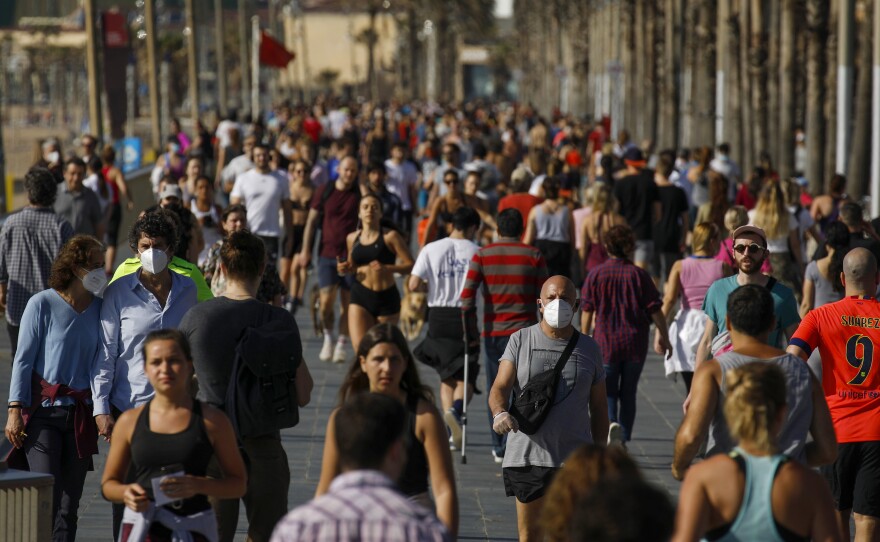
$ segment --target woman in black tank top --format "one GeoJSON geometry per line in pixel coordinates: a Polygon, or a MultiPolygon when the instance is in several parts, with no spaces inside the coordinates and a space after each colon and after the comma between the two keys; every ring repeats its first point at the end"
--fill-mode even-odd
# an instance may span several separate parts
{"type": "Polygon", "coordinates": [[[362,196],[359,205],[359,217],[362,227],[347,236],[348,259],[337,264],[339,274],[355,274],[351,289],[351,298],[348,313],[348,326],[353,348],[357,351],[359,343],[365,332],[376,324],[387,322],[396,324],[399,318],[401,299],[395,281],[395,273],[406,275],[412,270],[413,259],[403,238],[396,230],[381,228],[382,202],[374,195],[369,193],[362,196]]]}
{"type": "MultiPolygon", "coordinates": [[[[401,401],[410,413],[410,434],[406,451],[407,463],[397,483],[398,489],[412,500],[434,509],[428,491],[429,478],[438,517],[447,527],[455,540],[458,527],[458,503],[447,434],[442,419],[429,389],[421,384],[414,360],[403,334],[396,326],[387,323],[374,326],[364,335],[357,352],[357,358],[352,365],[340,389],[340,403],[357,394],[372,392],[391,396],[401,401]]],[[[335,410],[328,421],[321,475],[315,496],[326,493],[333,479],[341,472],[334,432],[335,410]]]]}
{"type": "Polygon", "coordinates": [[[137,539],[144,529],[152,541],[171,540],[174,529],[183,529],[194,535],[194,540],[217,540],[216,520],[206,497],[240,498],[246,490],[246,474],[230,421],[221,411],[193,400],[190,394],[193,365],[188,344],[184,336],[176,330],[160,330],[149,333],[144,344],[144,370],[155,391],[155,397],[146,404],[123,413],[116,423],[102,482],[103,496],[110,501],[126,504],[120,540],[137,539]],[[215,454],[225,476],[220,480],[205,477],[207,464],[215,454]],[[187,518],[173,520],[174,516],[187,518]]]}

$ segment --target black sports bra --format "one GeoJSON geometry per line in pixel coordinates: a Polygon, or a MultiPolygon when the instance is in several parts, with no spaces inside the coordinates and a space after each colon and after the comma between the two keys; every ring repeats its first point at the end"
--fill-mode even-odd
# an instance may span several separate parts
{"type": "Polygon", "coordinates": [[[368,264],[373,261],[378,261],[383,264],[390,265],[394,264],[396,260],[396,256],[387,246],[384,240],[385,231],[380,231],[375,242],[366,245],[361,243],[361,233],[356,239],[351,253],[352,261],[355,266],[363,266],[368,264]]]}

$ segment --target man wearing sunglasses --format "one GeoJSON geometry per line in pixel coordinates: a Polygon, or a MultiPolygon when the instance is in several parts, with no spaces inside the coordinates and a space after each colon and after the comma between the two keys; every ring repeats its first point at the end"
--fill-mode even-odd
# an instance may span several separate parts
{"type": "Polygon", "coordinates": [[[764,261],[769,256],[766,235],[762,229],[751,225],[746,225],[735,229],[733,237],[734,258],[738,271],[735,275],[715,281],[707,291],[702,308],[707,315],[706,328],[697,349],[695,367],[713,356],[713,341],[719,334],[719,330],[726,329],[727,301],[730,294],[739,287],[748,284],[754,284],[769,289],[774,301],[774,311],[776,315],[776,322],[768,337],[768,344],[781,348],[786,347],[788,339],[796,330],[800,320],[795,299],[791,289],[779,283],[774,279],[759,272],[764,261]]]}

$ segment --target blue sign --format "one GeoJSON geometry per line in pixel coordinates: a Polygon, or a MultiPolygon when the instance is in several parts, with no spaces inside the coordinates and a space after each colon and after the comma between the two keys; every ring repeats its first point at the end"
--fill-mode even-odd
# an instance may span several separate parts
{"type": "Polygon", "coordinates": [[[121,157],[121,168],[123,173],[127,174],[141,168],[143,155],[141,138],[131,137],[118,140],[115,145],[117,157],[121,157]]]}

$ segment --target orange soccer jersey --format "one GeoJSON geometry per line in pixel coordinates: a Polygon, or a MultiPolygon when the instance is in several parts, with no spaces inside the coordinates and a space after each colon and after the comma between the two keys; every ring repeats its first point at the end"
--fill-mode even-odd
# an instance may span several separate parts
{"type": "Polygon", "coordinates": [[[808,313],[789,342],[809,353],[818,347],[822,360],[822,380],[824,392],[831,414],[839,443],[853,442],[880,441],[880,359],[875,368],[875,353],[880,355],[880,304],[876,299],[858,296],[851,296],[837,302],[822,306],[808,313]]]}

